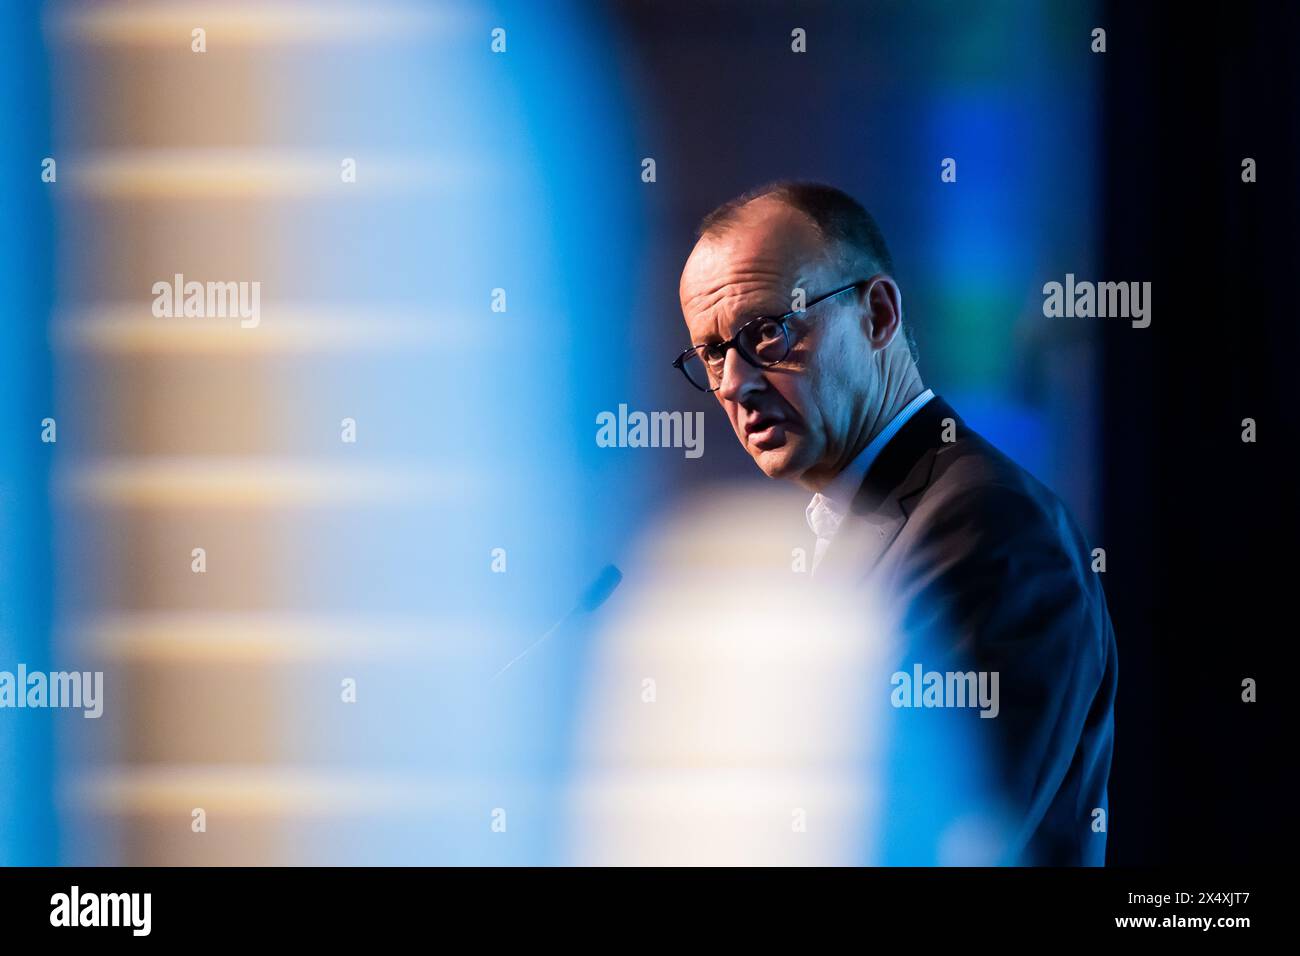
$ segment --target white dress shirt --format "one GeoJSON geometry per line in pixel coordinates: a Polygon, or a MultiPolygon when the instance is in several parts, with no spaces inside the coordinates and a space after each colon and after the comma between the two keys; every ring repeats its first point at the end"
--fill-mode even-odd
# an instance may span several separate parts
{"type": "Polygon", "coordinates": [[[890,440],[934,395],[932,389],[926,389],[907,404],[835,478],[824,491],[814,494],[807,508],[806,516],[809,527],[817,538],[813,567],[814,571],[850,509],[851,503],[873,463],[890,440]]]}

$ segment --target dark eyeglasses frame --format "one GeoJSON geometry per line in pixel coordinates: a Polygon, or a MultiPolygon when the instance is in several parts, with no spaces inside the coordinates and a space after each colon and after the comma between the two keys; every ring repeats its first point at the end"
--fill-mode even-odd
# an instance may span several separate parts
{"type": "MultiPolygon", "coordinates": [[[[792,345],[789,324],[789,320],[810,310],[817,304],[864,285],[866,280],[859,280],[820,296],[805,304],[803,309],[794,310],[778,316],[759,315],[744,323],[731,338],[714,346],[699,344],[688,347],[673,361],[672,366],[680,371],[692,387],[707,393],[716,392],[720,386],[706,388],[697,384],[690,376],[685,367],[686,360],[702,349],[711,347],[720,350],[725,362],[726,351],[734,348],[749,365],[761,369],[772,368],[787,358],[792,345]],[[747,328],[763,321],[778,322],[785,340],[785,348],[780,359],[765,363],[760,362],[739,345],[738,341],[747,328]]],[[[706,374],[708,366],[705,362],[706,374]]]]}

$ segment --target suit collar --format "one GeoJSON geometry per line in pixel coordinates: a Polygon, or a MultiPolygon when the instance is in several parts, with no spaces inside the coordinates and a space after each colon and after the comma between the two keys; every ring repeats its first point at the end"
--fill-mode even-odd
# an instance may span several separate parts
{"type": "Polygon", "coordinates": [[[910,513],[911,499],[928,485],[933,468],[935,452],[944,444],[943,436],[945,420],[952,419],[957,437],[965,433],[965,425],[944,399],[937,394],[907,422],[884,448],[869,469],[853,500],[852,512],[861,515],[878,512],[890,501],[897,501],[904,515],[910,513]]]}
{"type": "Polygon", "coordinates": [[[937,453],[944,444],[945,419],[953,420],[956,438],[966,433],[964,423],[941,397],[935,395],[895,434],[869,468],[853,500],[851,512],[857,520],[846,521],[824,553],[816,573],[862,575],[874,568],[891,546],[907,522],[916,498],[930,483],[937,453]]]}

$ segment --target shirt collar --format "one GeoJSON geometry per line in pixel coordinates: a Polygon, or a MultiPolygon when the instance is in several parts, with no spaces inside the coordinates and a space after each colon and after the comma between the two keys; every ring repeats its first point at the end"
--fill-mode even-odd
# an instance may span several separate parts
{"type": "Polygon", "coordinates": [[[871,466],[887,444],[897,433],[934,395],[932,389],[926,389],[909,402],[835,478],[824,491],[815,494],[807,507],[806,515],[809,526],[817,537],[826,538],[834,534],[843,518],[848,512],[855,494],[864,481],[871,466]]]}

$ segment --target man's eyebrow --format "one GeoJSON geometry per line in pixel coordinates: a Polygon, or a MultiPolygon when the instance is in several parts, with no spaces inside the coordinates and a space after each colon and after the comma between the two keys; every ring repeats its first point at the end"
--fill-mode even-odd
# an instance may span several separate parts
{"type": "MultiPolygon", "coordinates": [[[[784,316],[790,311],[787,303],[770,300],[775,304],[769,308],[747,308],[737,311],[728,336],[734,335],[737,330],[746,324],[760,317],[773,318],[784,316]]],[[[705,341],[719,342],[723,341],[723,337],[712,331],[705,341]]],[[[770,301],[763,298],[763,302],[770,301]]]]}

